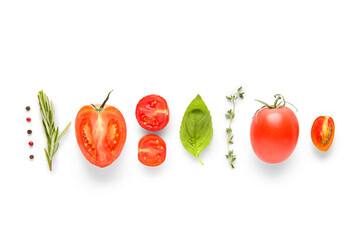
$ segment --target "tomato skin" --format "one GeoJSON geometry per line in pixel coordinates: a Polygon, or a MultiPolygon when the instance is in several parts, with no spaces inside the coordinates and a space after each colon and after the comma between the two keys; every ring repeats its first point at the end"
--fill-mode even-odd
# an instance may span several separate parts
{"type": "Polygon", "coordinates": [[[149,95],[142,98],[139,102],[136,107],[136,118],[140,126],[147,130],[152,131],[157,131],[161,130],[168,124],[169,120],[169,109],[167,103],[165,99],[158,95],[149,95]]]}
{"type": "Polygon", "coordinates": [[[251,124],[250,135],[252,147],[256,155],[265,162],[274,164],[275,163],[279,163],[287,159],[293,152],[297,144],[299,133],[299,124],[296,116],[292,110],[285,106],[282,106],[278,108],[267,108],[267,107],[260,109],[254,117],[251,124]]]}
{"type": "Polygon", "coordinates": [[[324,152],[329,150],[332,144],[334,138],[335,132],[335,126],[334,122],[332,118],[328,116],[321,116],[317,118],[316,119],[312,125],[311,134],[311,138],[313,143],[319,150],[324,152]]]}
{"type": "Polygon", "coordinates": [[[166,145],[163,139],[159,136],[153,134],[149,134],[144,136],[140,139],[138,146],[138,158],[141,163],[147,166],[153,167],[161,165],[165,160],[166,156],[166,145]]]}
{"type": "MultiPolygon", "coordinates": [[[[110,165],[115,160],[118,158],[122,150],[126,140],[126,125],[124,117],[117,108],[107,105],[98,113],[93,106],[87,105],[80,109],[76,117],[75,124],[75,129],[77,142],[80,149],[83,154],[88,161],[96,166],[103,168],[110,165]]],[[[101,105],[96,105],[94,106],[98,107],[101,105]]]]}

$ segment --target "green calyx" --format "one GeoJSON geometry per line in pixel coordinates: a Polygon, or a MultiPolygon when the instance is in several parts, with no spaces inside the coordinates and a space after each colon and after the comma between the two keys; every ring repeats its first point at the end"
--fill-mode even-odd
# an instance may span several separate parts
{"type": "Polygon", "coordinates": [[[258,113],[262,108],[277,109],[286,105],[286,104],[290,104],[293,108],[294,107],[297,112],[298,112],[298,109],[291,103],[285,100],[284,96],[280,94],[275,94],[274,97],[275,97],[275,101],[273,105],[270,105],[263,101],[254,99],[257,101],[263,104],[263,106],[256,111],[253,117],[253,119],[256,115],[256,124],[257,122],[257,115],[258,113]]]}
{"type": "Polygon", "coordinates": [[[99,108],[94,105],[95,104],[91,104],[91,106],[93,106],[95,110],[96,110],[98,114],[103,110],[106,104],[106,103],[109,99],[109,97],[111,93],[113,90],[111,90],[108,94],[106,98],[102,104],[99,108]]]}
{"type": "MultiPolygon", "coordinates": [[[[286,101],[283,95],[279,94],[275,94],[274,97],[275,97],[275,101],[273,105],[270,105],[263,101],[254,99],[257,101],[265,105],[262,108],[266,107],[272,109],[276,109],[286,105],[286,104],[290,104],[291,106],[295,108],[296,111],[298,111],[296,107],[292,104],[290,102],[286,101]]],[[[259,111],[258,109],[257,113],[259,111]]]]}

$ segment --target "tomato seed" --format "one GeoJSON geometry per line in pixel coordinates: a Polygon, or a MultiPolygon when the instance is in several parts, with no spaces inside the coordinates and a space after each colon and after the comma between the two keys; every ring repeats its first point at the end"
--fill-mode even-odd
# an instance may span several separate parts
{"type": "Polygon", "coordinates": [[[29,157],[30,159],[34,159],[34,155],[30,155],[29,157]]]}
{"type": "Polygon", "coordinates": [[[33,146],[34,143],[31,141],[27,144],[29,144],[29,146],[33,146]]]}
{"type": "Polygon", "coordinates": [[[28,111],[31,109],[30,106],[27,106],[26,109],[28,111]]]}
{"type": "Polygon", "coordinates": [[[32,130],[28,129],[30,130],[27,130],[28,135],[29,134],[32,134],[32,130]]]}
{"type": "Polygon", "coordinates": [[[26,119],[27,122],[30,122],[31,120],[30,116],[29,118],[28,116],[26,119]]]}

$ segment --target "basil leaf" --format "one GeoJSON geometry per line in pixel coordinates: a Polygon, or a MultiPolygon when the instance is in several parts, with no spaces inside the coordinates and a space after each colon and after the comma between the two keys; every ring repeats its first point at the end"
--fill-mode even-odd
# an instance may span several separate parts
{"type": "Polygon", "coordinates": [[[209,111],[206,105],[199,94],[198,94],[194,100],[190,103],[185,113],[184,114],[180,129],[180,138],[183,145],[185,149],[199,160],[201,164],[203,164],[198,155],[209,145],[211,141],[213,136],[213,132],[211,116],[209,111]]]}

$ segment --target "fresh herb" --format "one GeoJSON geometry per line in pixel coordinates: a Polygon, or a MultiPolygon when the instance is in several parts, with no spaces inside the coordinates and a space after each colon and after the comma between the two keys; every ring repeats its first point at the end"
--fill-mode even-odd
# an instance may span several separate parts
{"type": "Polygon", "coordinates": [[[180,138],[183,145],[186,150],[200,161],[201,164],[203,164],[198,155],[209,145],[211,141],[213,136],[213,132],[211,116],[209,111],[206,105],[200,96],[201,95],[197,95],[195,99],[190,103],[185,113],[181,124],[180,131],[180,138]]]}
{"type": "Polygon", "coordinates": [[[236,160],[236,155],[234,155],[234,151],[232,150],[230,150],[230,144],[233,144],[233,140],[234,136],[232,132],[232,128],[231,127],[232,121],[235,117],[235,100],[237,100],[239,98],[243,99],[244,97],[244,92],[241,92],[242,87],[240,87],[237,91],[237,92],[232,95],[228,96],[226,96],[227,99],[232,102],[233,106],[233,108],[227,111],[227,112],[225,115],[226,119],[230,120],[229,121],[229,125],[227,129],[226,127],[227,139],[227,152],[229,152],[225,156],[228,160],[231,167],[232,168],[234,168],[233,162],[236,160]]]}
{"type": "Polygon", "coordinates": [[[53,157],[57,151],[59,147],[59,143],[61,139],[65,134],[70,127],[71,122],[67,125],[65,129],[64,129],[59,136],[59,127],[55,127],[54,119],[55,117],[55,112],[53,102],[49,100],[46,94],[41,90],[38,95],[38,99],[40,108],[40,112],[42,117],[42,121],[47,140],[47,148],[44,149],[45,153],[48,163],[50,171],[52,171],[52,163],[53,157]]]}

